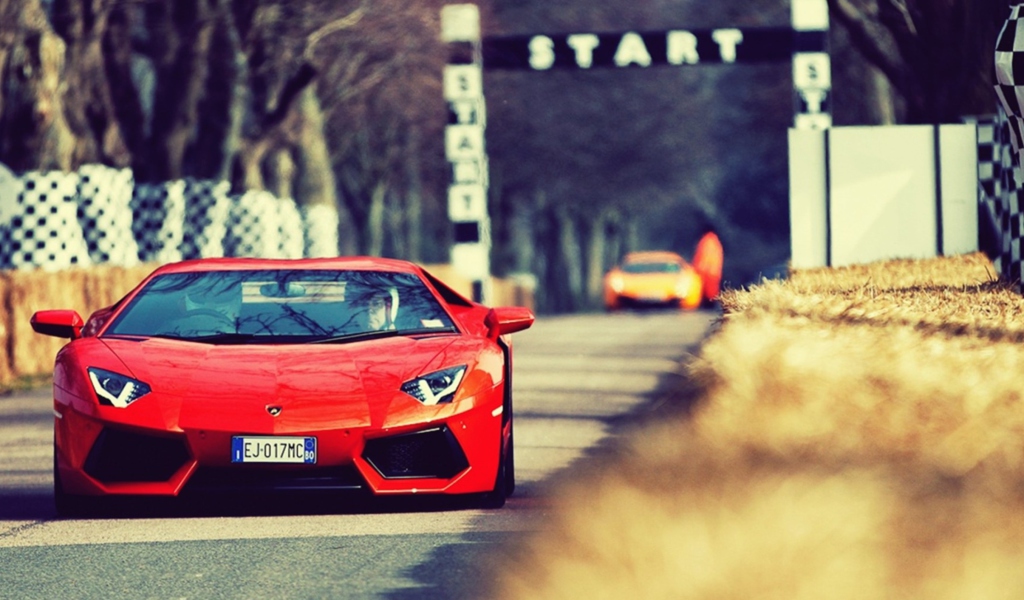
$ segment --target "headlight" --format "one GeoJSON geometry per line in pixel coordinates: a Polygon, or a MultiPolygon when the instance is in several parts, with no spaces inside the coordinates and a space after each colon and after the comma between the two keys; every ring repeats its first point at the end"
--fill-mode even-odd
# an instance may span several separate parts
{"type": "Polygon", "coordinates": [[[403,383],[400,389],[405,393],[415,398],[425,405],[433,405],[451,402],[466,371],[466,366],[459,366],[438,371],[403,383]]]}
{"type": "Polygon", "coordinates": [[[616,274],[609,277],[609,285],[613,292],[617,293],[621,293],[624,288],[624,278],[620,275],[616,274]]]}
{"type": "Polygon", "coordinates": [[[133,402],[151,391],[150,385],[118,373],[91,367],[87,369],[91,383],[101,403],[120,408],[124,408],[133,402]]]}
{"type": "Polygon", "coordinates": [[[684,297],[688,296],[693,284],[693,277],[690,275],[685,275],[679,279],[675,287],[675,294],[679,297],[684,297]]]}

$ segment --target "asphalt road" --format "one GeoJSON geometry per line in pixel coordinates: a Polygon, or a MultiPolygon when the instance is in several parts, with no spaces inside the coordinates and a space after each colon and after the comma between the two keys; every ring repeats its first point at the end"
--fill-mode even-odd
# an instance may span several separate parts
{"type": "Polygon", "coordinates": [[[502,547],[542,525],[548,484],[555,478],[570,476],[580,460],[593,460],[593,450],[611,439],[619,424],[654,399],[678,374],[679,360],[700,343],[717,314],[654,312],[581,315],[541,318],[532,329],[515,335],[514,384],[517,491],[502,510],[484,510],[446,502],[358,502],[346,497],[289,497],[277,502],[242,506],[148,506],[94,519],[59,519],[52,508],[52,409],[48,389],[0,397],[0,598],[392,598],[484,598],[493,568],[515,568],[500,564],[502,547]]]}

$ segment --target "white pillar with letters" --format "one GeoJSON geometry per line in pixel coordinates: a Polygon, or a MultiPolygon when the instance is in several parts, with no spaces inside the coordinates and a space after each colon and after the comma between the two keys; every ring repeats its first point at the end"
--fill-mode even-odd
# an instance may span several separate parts
{"type": "Polygon", "coordinates": [[[445,133],[445,150],[452,172],[448,196],[448,214],[453,226],[454,241],[451,251],[451,262],[456,272],[471,281],[473,300],[487,302],[490,295],[490,227],[487,206],[488,168],[485,141],[486,114],[483,90],[480,20],[478,7],[473,4],[452,4],[443,7],[441,13],[441,37],[449,46],[449,56],[443,79],[443,92],[449,107],[449,121],[445,133]]]}
{"type": "Polygon", "coordinates": [[[826,129],[832,126],[830,107],[831,83],[831,71],[827,40],[829,25],[829,14],[826,0],[791,0],[791,16],[795,40],[793,56],[793,77],[796,105],[794,123],[796,129],[826,129]]]}

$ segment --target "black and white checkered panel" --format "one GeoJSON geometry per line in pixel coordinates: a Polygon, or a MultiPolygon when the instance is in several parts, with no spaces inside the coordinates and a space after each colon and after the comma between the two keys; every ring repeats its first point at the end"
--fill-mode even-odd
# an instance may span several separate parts
{"type": "Polygon", "coordinates": [[[224,242],[225,253],[229,256],[269,258],[301,258],[303,254],[303,227],[300,213],[294,201],[290,199],[280,199],[266,191],[249,191],[232,199],[229,221],[224,242]]]}
{"type": "Polygon", "coordinates": [[[83,266],[91,263],[83,231],[78,219],[78,173],[51,171],[23,173],[11,186],[15,196],[15,203],[5,203],[4,218],[0,226],[0,269],[37,268],[48,270],[60,270],[75,266],[83,266]]]}
{"type": "Polygon", "coordinates": [[[996,159],[996,127],[997,117],[993,115],[966,119],[965,122],[974,124],[976,128],[976,137],[978,157],[978,167],[979,203],[994,210],[993,204],[996,198],[996,181],[1002,170],[996,159]]]}
{"type": "Polygon", "coordinates": [[[1024,189],[1021,188],[1019,157],[1012,142],[1014,134],[1012,123],[1014,119],[1008,117],[999,106],[996,122],[995,154],[994,159],[996,175],[994,181],[996,220],[999,227],[1000,243],[1000,253],[994,264],[1003,279],[1019,286],[1021,279],[1021,239],[1024,232],[1022,228],[1022,213],[1024,189]]]}
{"type": "Polygon", "coordinates": [[[997,38],[994,58],[996,83],[995,89],[998,100],[1008,116],[1012,143],[1018,152],[1024,147],[1024,122],[1022,118],[1024,114],[1024,20],[1021,13],[1024,6],[1013,6],[997,38]]]}
{"type": "Polygon", "coordinates": [[[135,184],[131,205],[133,216],[132,231],[138,246],[139,259],[144,262],[171,263],[182,259],[181,247],[184,237],[184,226],[185,204],[184,193],[185,183],[182,179],[158,184],[135,184]]]}
{"type": "Polygon", "coordinates": [[[314,258],[338,256],[340,247],[338,234],[339,230],[339,215],[335,207],[324,204],[302,206],[301,211],[305,239],[304,250],[304,256],[314,258]]]}
{"type": "Polygon", "coordinates": [[[967,117],[963,119],[965,123],[974,124],[976,131],[977,157],[979,248],[993,261],[999,260],[1002,250],[1002,240],[999,203],[1002,186],[1001,180],[1003,171],[1000,158],[998,135],[999,115],[987,115],[979,117],[967,117]]]}
{"type": "Polygon", "coordinates": [[[186,259],[224,257],[224,241],[231,205],[231,200],[228,194],[231,183],[224,181],[186,179],[184,193],[185,202],[184,237],[181,246],[182,257],[186,259]]]}
{"type": "Polygon", "coordinates": [[[105,263],[123,266],[133,266],[139,263],[139,249],[132,230],[134,217],[131,206],[134,179],[131,169],[116,169],[101,165],[84,165],[78,170],[79,178],[78,192],[79,202],[78,215],[91,259],[93,263],[105,263]]]}
{"type": "Polygon", "coordinates": [[[280,244],[278,255],[282,258],[303,258],[305,249],[305,233],[302,213],[295,201],[290,198],[277,199],[277,215],[276,220],[278,224],[280,244]]]}
{"type": "Polygon", "coordinates": [[[1003,171],[998,178],[999,216],[1002,250],[996,265],[1002,278],[1021,287],[1021,242],[1024,220],[1021,214],[1022,179],[1021,174],[1021,151],[1024,147],[1024,55],[1024,21],[1022,13],[1024,7],[1017,5],[1012,8],[996,41],[994,57],[996,81],[995,88],[999,112],[997,119],[997,158],[1003,171]]]}
{"type": "Polygon", "coordinates": [[[224,255],[236,257],[264,257],[268,246],[278,247],[276,226],[272,237],[266,230],[271,222],[276,211],[273,205],[275,198],[267,191],[248,191],[241,195],[231,197],[231,204],[224,242],[224,255]]]}

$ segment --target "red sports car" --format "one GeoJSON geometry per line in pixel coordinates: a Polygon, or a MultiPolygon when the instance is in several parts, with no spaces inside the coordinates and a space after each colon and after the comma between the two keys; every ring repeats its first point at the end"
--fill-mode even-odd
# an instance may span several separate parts
{"type": "Polygon", "coordinates": [[[57,511],[72,514],[106,496],[175,496],[191,491],[366,490],[376,494],[476,494],[484,506],[500,507],[515,487],[511,385],[512,346],[509,334],[531,327],[535,315],[521,307],[490,308],[467,299],[418,266],[404,261],[360,257],[292,260],[204,259],[161,266],[116,304],[93,313],[86,323],[74,310],[41,310],[32,316],[35,332],[71,339],[56,355],[53,387],[55,420],[54,480],[57,511]]]}

